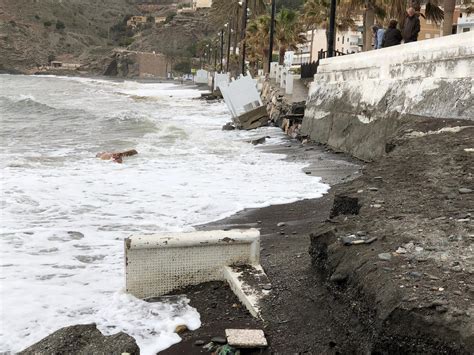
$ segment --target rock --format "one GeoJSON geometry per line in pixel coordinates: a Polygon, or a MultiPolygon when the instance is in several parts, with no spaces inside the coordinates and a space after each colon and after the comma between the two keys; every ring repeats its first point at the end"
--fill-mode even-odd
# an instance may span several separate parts
{"type": "Polygon", "coordinates": [[[236,129],[234,125],[232,124],[234,123],[229,122],[225,124],[222,128],[222,130],[227,131],[234,130],[236,129]]]}
{"type": "Polygon", "coordinates": [[[205,343],[205,341],[203,340],[196,340],[194,343],[195,346],[203,346],[205,343]]]}
{"type": "Polygon", "coordinates": [[[377,255],[380,260],[386,261],[390,261],[392,256],[391,255],[390,253],[381,253],[377,255]]]}
{"type": "Polygon", "coordinates": [[[422,278],[423,274],[419,272],[415,271],[410,271],[408,275],[411,277],[416,278],[422,278]]]}
{"type": "Polygon", "coordinates": [[[249,141],[254,145],[257,145],[265,143],[266,139],[266,137],[262,137],[260,138],[249,141]]]}
{"type": "Polygon", "coordinates": [[[139,354],[139,349],[132,337],[124,333],[119,333],[109,336],[105,336],[97,329],[95,324],[77,325],[63,328],[53,333],[37,343],[24,350],[22,353],[29,354],[120,354],[124,353],[139,354]]]}
{"type": "Polygon", "coordinates": [[[286,225],[284,222],[281,222],[277,224],[277,227],[282,227],[286,225]]]}
{"type": "Polygon", "coordinates": [[[211,337],[211,342],[212,342],[216,344],[226,344],[227,342],[226,338],[217,336],[212,338],[211,337]]]}
{"type": "Polygon", "coordinates": [[[460,194],[469,194],[473,192],[473,190],[468,188],[461,188],[458,190],[460,194]]]}
{"type": "Polygon", "coordinates": [[[177,325],[175,329],[175,333],[180,334],[184,332],[188,329],[186,325],[177,325]]]}
{"type": "Polygon", "coordinates": [[[330,278],[330,281],[336,283],[342,283],[346,281],[348,277],[347,274],[338,273],[334,273],[330,278]]]}
{"type": "Polygon", "coordinates": [[[263,331],[255,329],[227,329],[225,330],[228,343],[229,345],[238,348],[248,348],[246,349],[255,348],[264,348],[268,346],[268,344],[263,331]]]}
{"type": "Polygon", "coordinates": [[[272,286],[270,284],[266,284],[262,286],[263,291],[264,290],[268,290],[266,291],[272,290],[272,286]]]}
{"type": "Polygon", "coordinates": [[[379,189],[375,187],[369,187],[368,190],[374,192],[378,191],[379,189]]]}
{"type": "Polygon", "coordinates": [[[406,254],[407,252],[407,250],[405,248],[399,247],[396,251],[397,254],[406,254]]]}

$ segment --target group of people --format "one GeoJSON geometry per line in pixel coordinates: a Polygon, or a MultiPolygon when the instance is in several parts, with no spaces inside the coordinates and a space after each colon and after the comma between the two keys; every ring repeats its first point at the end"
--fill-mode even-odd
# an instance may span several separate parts
{"type": "Polygon", "coordinates": [[[419,14],[416,13],[415,9],[411,7],[407,11],[407,15],[402,26],[402,30],[397,29],[398,21],[394,20],[391,20],[387,29],[386,30],[378,26],[373,26],[374,40],[374,49],[378,49],[397,45],[401,44],[402,40],[406,43],[414,42],[417,41],[420,30],[420,23],[419,14]]]}

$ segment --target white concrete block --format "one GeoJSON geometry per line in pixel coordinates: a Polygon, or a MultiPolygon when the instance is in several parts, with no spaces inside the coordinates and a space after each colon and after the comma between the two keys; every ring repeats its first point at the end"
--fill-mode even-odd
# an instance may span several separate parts
{"type": "Polygon", "coordinates": [[[279,65],[278,62],[271,62],[270,67],[270,71],[269,75],[270,79],[275,79],[277,77],[278,65],[279,65]]]}
{"type": "Polygon", "coordinates": [[[208,71],[202,69],[198,69],[200,70],[197,70],[196,75],[194,79],[195,83],[202,84],[208,84],[208,79],[209,75],[208,71]]]}
{"type": "Polygon", "coordinates": [[[176,233],[152,235],[133,236],[125,240],[126,291],[139,298],[156,297],[186,286],[211,281],[224,280],[224,268],[229,265],[258,264],[260,244],[259,231],[255,229],[250,230],[210,231],[202,231],[186,233],[176,233]]]}
{"type": "Polygon", "coordinates": [[[228,85],[230,81],[230,73],[217,73],[216,71],[214,79],[214,90],[215,90],[221,86],[228,85]]]}
{"type": "Polygon", "coordinates": [[[231,346],[238,348],[264,348],[268,346],[268,343],[266,339],[263,331],[259,329],[226,329],[225,331],[228,344],[231,346]]]}

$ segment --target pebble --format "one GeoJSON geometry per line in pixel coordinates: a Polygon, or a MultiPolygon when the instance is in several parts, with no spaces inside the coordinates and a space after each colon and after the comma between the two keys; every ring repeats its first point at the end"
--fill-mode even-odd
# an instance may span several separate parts
{"type": "Polygon", "coordinates": [[[259,221],[256,222],[259,224],[261,224],[263,222],[259,220],[259,221]]]}
{"type": "Polygon", "coordinates": [[[396,251],[397,254],[406,254],[407,252],[407,250],[405,248],[399,247],[396,251]]]}
{"type": "Polygon", "coordinates": [[[211,337],[211,342],[218,344],[226,344],[227,342],[226,338],[217,336],[212,338],[211,337]]]}
{"type": "Polygon", "coordinates": [[[473,192],[473,190],[468,188],[461,188],[458,190],[460,194],[468,194],[473,192]]]}
{"type": "Polygon", "coordinates": [[[272,289],[272,286],[270,284],[266,284],[262,286],[263,291],[264,290],[268,290],[268,291],[272,289]]]}
{"type": "Polygon", "coordinates": [[[188,329],[186,325],[177,325],[175,329],[175,333],[180,334],[184,332],[188,329]]]}
{"type": "Polygon", "coordinates": [[[391,255],[390,253],[382,253],[378,254],[378,256],[379,260],[390,261],[392,256],[391,255]]]}
{"type": "Polygon", "coordinates": [[[462,294],[462,292],[460,291],[454,291],[453,293],[456,295],[461,296],[462,294]]]}
{"type": "Polygon", "coordinates": [[[378,188],[374,187],[369,187],[368,190],[371,191],[375,191],[373,192],[380,190],[378,188]]]}
{"type": "Polygon", "coordinates": [[[414,278],[421,278],[423,276],[422,273],[414,271],[410,272],[409,271],[409,276],[410,276],[414,278]]]}
{"type": "Polygon", "coordinates": [[[379,176],[377,176],[373,178],[375,179],[373,180],[383,180],[383,177],[379,176]]]}
{"type": "Polygon", "coordinates": [[[281,222],[277,224],[277,227],[282,227],[286,225],[284,222],[281,222]]]}
{"type": "Polygon", "coordinates": [[[203,346],[205,343],[205,341],[203,340],[196,340],[194,343],[195,346],[203,346]]]}
{"type": "Polygon", "coordinates": [[[373,204],[372,207],[375,208],[380,208],[383,206],[380,204],[373,204]]]}

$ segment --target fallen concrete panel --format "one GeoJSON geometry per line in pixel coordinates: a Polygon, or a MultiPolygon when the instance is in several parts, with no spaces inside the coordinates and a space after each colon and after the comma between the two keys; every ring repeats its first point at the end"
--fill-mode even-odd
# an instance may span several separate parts
{"type": "Polygon", "coordinates": [[[185,233],[176,233],[153,235],[133,236],[125,240],[126,291],[139,298],[144,298],[160,296],[183,287],[209,281],[224,280],[223,267],[230,265],[259,264],[260,241],[258,229],[249,230],[211,231],[204,231],[185,233]]]}
{"type": "Polygon", "coordinates": [[[245,265],[241,266],[234,265],[224,267],[224,276],[233,291],[242,303],[254,317],[261,318],[261,314],[260,303],[262,299],[270,293],[271,287],[269,280],[263,269],[260,265],[245,265]]]}
{"type": "Polygon", "coordinates": [[[257,128],[266,125],[268,122],[269,117],[265,106],[260,106],[235,118],[234,121],[239,129],[249,130],[257,128]]]}

